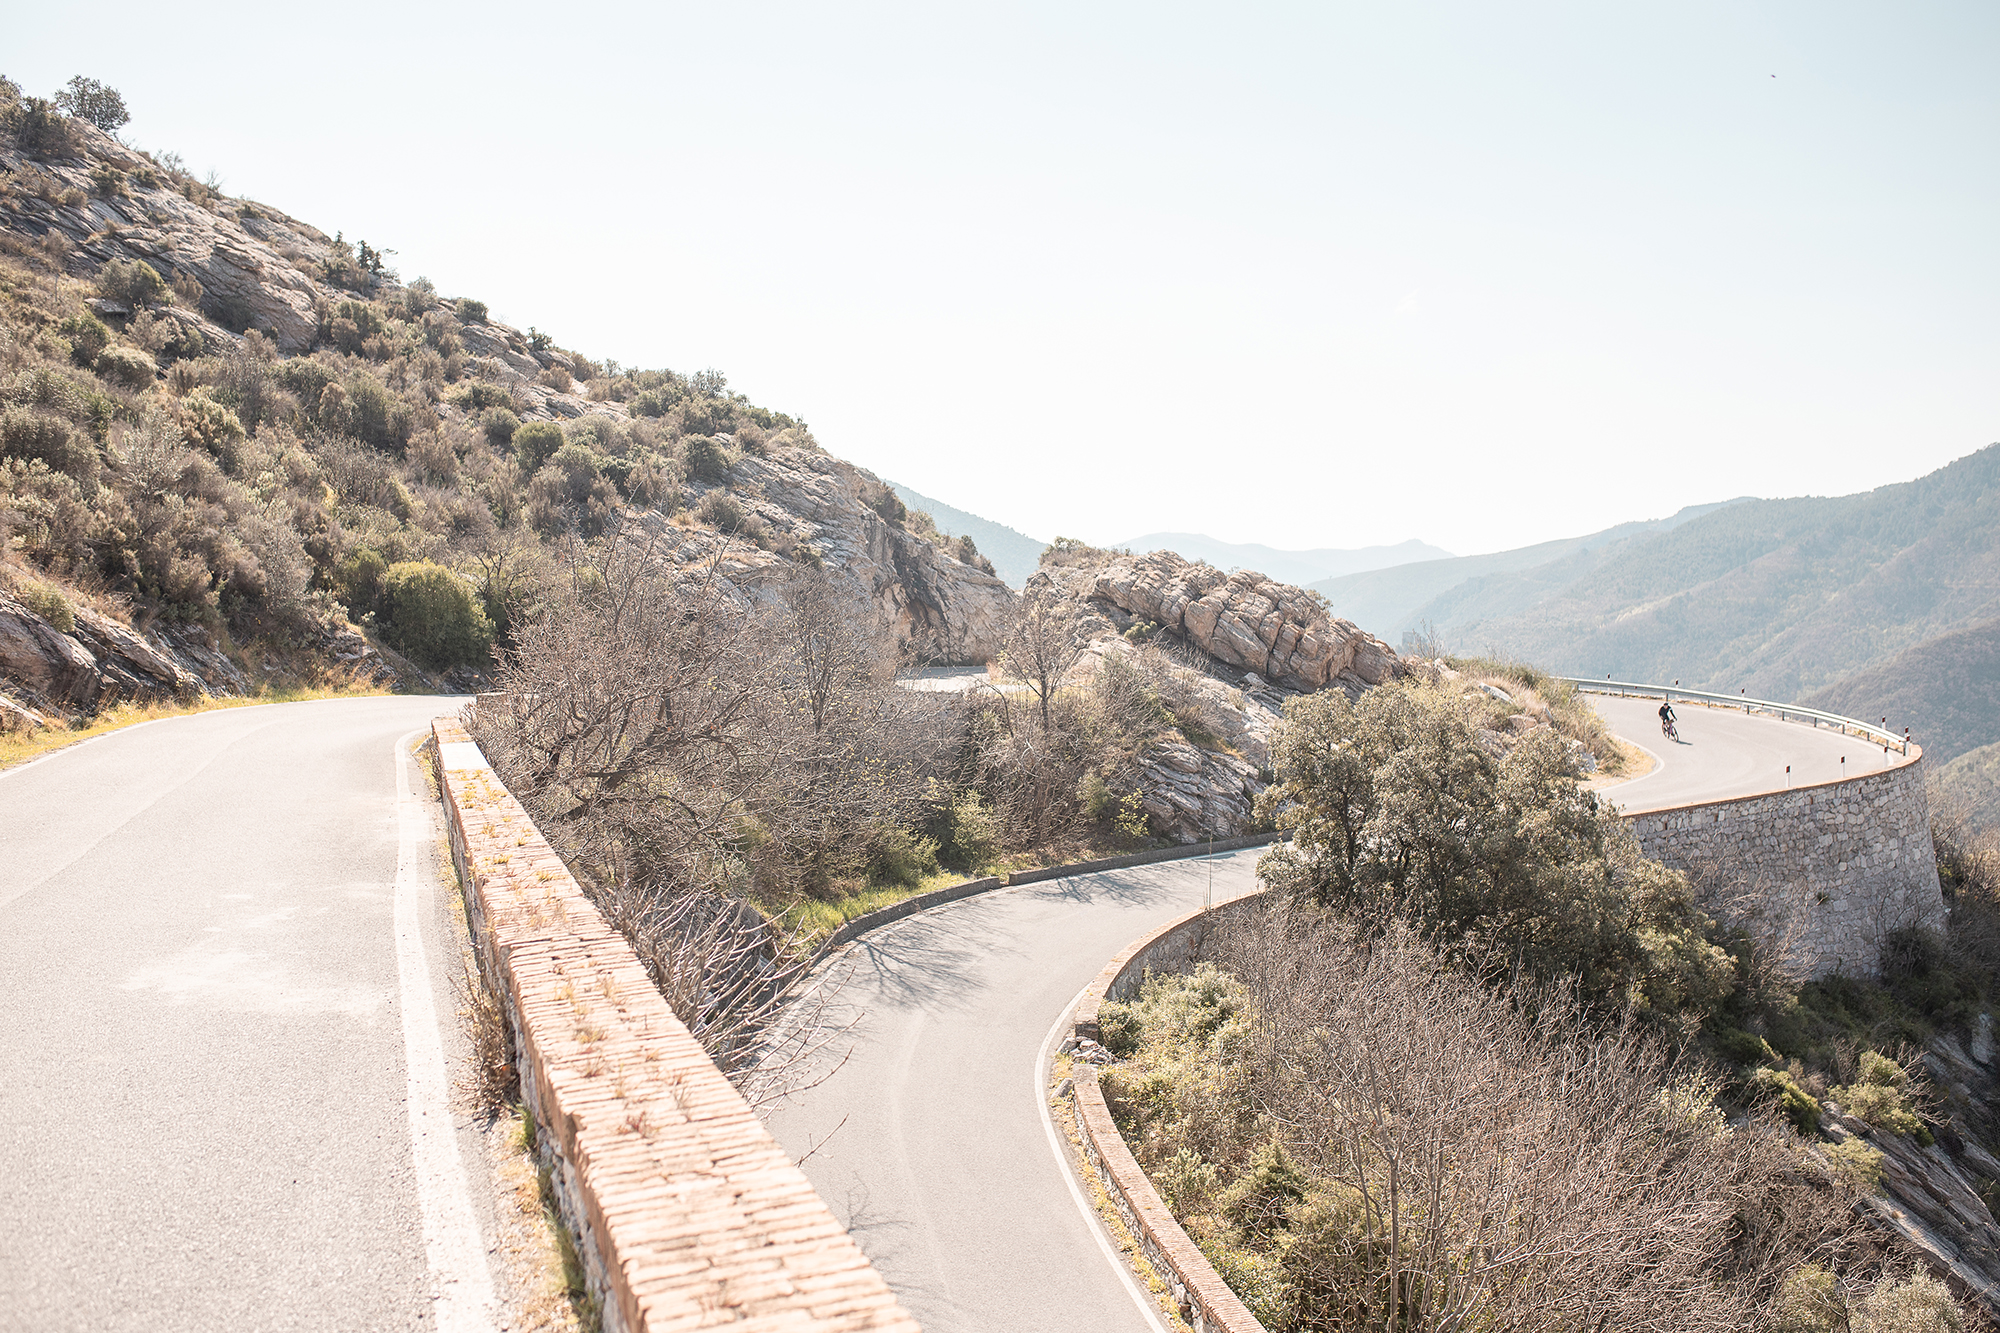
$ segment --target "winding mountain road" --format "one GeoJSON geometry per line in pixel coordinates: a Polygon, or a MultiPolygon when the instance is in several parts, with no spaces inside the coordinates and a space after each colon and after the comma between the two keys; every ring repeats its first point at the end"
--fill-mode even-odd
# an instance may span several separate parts
{"type": "MultiPolygon", "coordinates": [[[[832,1076],[771,1116],[769,1125],[804,1169],[928,1333],[983,1333],[987,1330],[1145,1332],[1159,1327],[1074,1187],[1047,1121],[1041,1073],[1053,1038],[1084,985],[1123,947],[1192,907],[1254,891],[1257,850],[997,890],[918,914],[851,942],[826,965],[858,1019],[848,1038],[853,1053],[832,1076]]],[[[1655,701],[1591,696],[1615,732],[1662,759],[1650,774],[1605,791],[1629,813],[1784,788],[1787,762],[1797,785],[1836,778],[1882,768],[1881,748],[1838,733],[1728,710],[1681,706],[1680,746],[1660,738],[1655,701]]]]}
{"type": "Polygon", "coordinates": [[[224,710],[129,728],[0,775],[0,1268],[0,1330],[487,1329],[493,1313],[479,1190],[468,1190],[464,1164],[481,1160],[447,1109],[454,1008],[445,973],[461,933],[434,881],[433,803],[405,743],[452,699],[372,698],[224,710]]]}
{"type": "Polygon", "coordinates": [[[1781,790],[1878,772],[1903,758],[1859,737],[1767,715],[1681,702],[1676,704],[1678,744],[1662,736],[1657,711],[1660,700],[1594,694],[1585,696],[1616,735],[1642,748],[1660,762],[1650,773],[1603,789],[1603,795],[1629,814],[1781,790]]]}
{"type": "Polygon", "coordinates": [[[1210,892],[1217,903],[1253,890],[1258,849],[1000,889],[920,913],[847,944],[827,966],[860,1019],[849,1037],[854,1053],[831,1077],[770,1117],[770,1127],[805,1171],[927,1333],[1153,1333],[1158,1328],[1072,1182],[1047,1120],[1041,1071],[1055,1026],[1109,959],[1149,929],[1201,904],[1210,892]]]}

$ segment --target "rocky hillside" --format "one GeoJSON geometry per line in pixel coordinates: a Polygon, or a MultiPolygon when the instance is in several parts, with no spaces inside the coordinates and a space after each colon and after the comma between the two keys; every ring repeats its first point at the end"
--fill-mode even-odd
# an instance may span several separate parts
{"type": "Polygon", "coordinates": [[[272,677],[331,677],[471,688],[533,599],[554,541],[672,525],[671,549],[691,560],[727,546],[730,564],[755,583],[790,565],[820,565],[914,653],[940,660],[986,661],[1015,598],[972,545],[937,537],[875,477],[823,452],[803,422],[733,394],[720,374],[625,368],[493,321],[481,302],[398,277],[377,249],[195,181],[172,155],[141,154],[0,84],[0,686],[9,719],[77,717],[118,699],[253,690],[272,677]]]}
{"type": "Polygon", "coordinates": [[[1248,570],[1231,575],[1164,550],[1137,557],[1060,540],[1049,548],[1025,593],[1054,599],[1071,607],[1089,661],[1131,656],[1149,641],[1171,645],[1178,659],[1183,725],[1139,752],[1136,779],[1152,829],[1182,842],[1236,834],[1251,828],[1254,798],[1269,781],[1270,740],[1286,698],[1333,686],[1351,694],[1411,673],[1390,647],[1331,615],[1315,595],[1248,570]]]}

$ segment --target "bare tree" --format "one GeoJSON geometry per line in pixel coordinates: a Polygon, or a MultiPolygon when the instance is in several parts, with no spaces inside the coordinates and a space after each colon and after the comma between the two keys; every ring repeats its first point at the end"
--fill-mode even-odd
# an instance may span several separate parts
{"type": "Polygon", "coordinates": [[[1044,591],[1035,591],[1024,597],[999,659],[1004,673],[1023,682],[1037,700],[1043,733],[1050,731],[1052,699],[1083,657],[1076,608],[1068,600],[1044,591]]]}
{"type": "Polygon", "coordinates": [[[1364,935],[1306,903],[1280,901],[1244,911],[1221,926],[1211,947],[1224,975],[1242,988],[1217,1011],[1241,1016],[1214,1037],[1183,1008],[1159,1030],[1196,1033],[1199,1066],[1114,1074],[1109,1088],[1122,1115],[1147,1117],[1133,1135],[1140,1154],[1198,1230],[1230,1227],[1236,1245],[1265,1251],[1290,1292],[1283,1328],[1692,1330],[1757,1328],[1784,1281],[1804,1263],[1839,1263],[1853,1242],[1852,1193],[1829,1174],[1800,1170],[1795,1139],[1765,1119],[1732,1126],[1713,1102],[1716,1082],[1631,1024],[1596,1020],[1561,991],[1492,992],[1405,929],[1364,935]],[[1205,1185],[1190,1167],[1192,1155],[1214,1165],[1205,1185]]]}

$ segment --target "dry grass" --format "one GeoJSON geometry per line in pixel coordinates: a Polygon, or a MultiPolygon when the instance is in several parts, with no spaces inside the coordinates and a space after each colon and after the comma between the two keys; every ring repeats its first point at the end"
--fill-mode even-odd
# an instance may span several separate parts
{"type": "Polygon", "coordinates": [[[545,1174],[538,1167],[533,1153],[534,1130],[517,1103],[487,1127],[485,1135],[499,1193],[494,1211],[496,1223],[495,1250],[499,1258],[509,1328],[517,1333],[578,1333],[594,1325],[594,1314],[583,1295],[580,1275],[574,1271],[574,1250],[553,1210],[553,1197],[545,1174]]]}
{"type": "Polygon", "coordinates": [[[380,696],[392,693],[387,688],[355,682],[340,682],[320,685],[267,688],[254,695],[233,697],[205,697],[193,703],[117,704],[100,712],[80,728],[38,728],[20,732],[0,733],[0,771],[84,741],[141,723],[219,710],[260,705],[340,698],[380,696]]]}
{"type": "Polygon", "coordinates": [[[1137,1239],[1112,1199],[1108,1185],[1084,1150],[1073,1095],[1058,1090],[1076,1074],[1069,1056],[1058,1056],[1053,1064],[1046,1093],[1050,1099],[1050,1113],[1064,1142],[1067,1163],[1123,1258],[1153,1300],[1163,1322],[1176,1333],[1192,1328],[1181,1315],[1170,1284],[1144,1254],[1137,1239]]]}

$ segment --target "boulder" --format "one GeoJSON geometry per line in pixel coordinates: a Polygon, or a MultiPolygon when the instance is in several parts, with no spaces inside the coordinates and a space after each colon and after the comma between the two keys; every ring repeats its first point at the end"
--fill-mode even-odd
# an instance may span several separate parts
{"type": "Polygon", "coordinates": [[[1213,658],[1294,691],[1309,692],[1337,684],[1352,694],[1411,672],[1391,647],[1347,621],[1333,617],[1320,599],[1300,588],[1275,582],[1251,570],[1225,576],[1210,566],[1189,562],[1172,552],[1157,551],[1144,556],[1116,555],[1096,564],[1046,566],[1029,581],[1029,592],[1045,587],[1089,604],[1110,606],[1172,631],[1213,658]]]}

